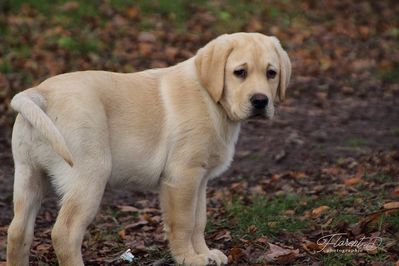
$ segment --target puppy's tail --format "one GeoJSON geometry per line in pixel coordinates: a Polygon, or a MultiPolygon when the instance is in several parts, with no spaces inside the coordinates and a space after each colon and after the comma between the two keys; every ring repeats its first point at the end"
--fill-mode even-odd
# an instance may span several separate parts
{"type": "Polygon", "coordinates": [[[43,110],[45,110],[46,106],[45,100],[42,95],[37,92],[31,91],[24,91],[14,96],[11,102],[11,106],[14,110],[18,112],[37,130],[47,139],[54,150],[60,156],[72,167],[73,163],[72,156],[67,146],[63,137],[52,121],[43,110]]]}

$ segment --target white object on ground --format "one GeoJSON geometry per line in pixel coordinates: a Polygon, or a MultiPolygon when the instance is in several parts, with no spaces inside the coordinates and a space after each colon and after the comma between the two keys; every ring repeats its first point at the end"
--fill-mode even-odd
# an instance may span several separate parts
{"type": "Polygon", "coordinates": [[[123,254],[120,255],[120,259],[128,262],[132,262],[135,256],[131,253],[131,249],[126,250],[123,254]]]}

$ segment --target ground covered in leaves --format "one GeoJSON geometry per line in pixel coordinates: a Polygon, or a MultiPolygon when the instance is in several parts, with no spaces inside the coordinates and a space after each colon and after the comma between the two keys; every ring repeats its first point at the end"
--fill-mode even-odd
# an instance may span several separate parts
{"type": "MultiPolygon", "coordinates": [[[[207,243],[227,253],[231,265],[298,264],[327,265],[399,265],[399,16],[399,5],[394,1],[277,1],[237,0],[215,1],[122,1],[118,0],[96,1],[38,1],[7,0],[0,3],[0,261],[5,261],[6,231],[11,218],[13,168],[10,147],[10,133],[14,115],[9,106],[10,99],[17,92],[30,87],[55,74],[79,70],[96,69],[126,72],[171,65],[193,56],[197,49],[221,33],[239,31],[256,31],[278,36],[293,61],[293,77],[288,92],[288,100],[279,106],[275,121],[252,121],[244,123],[233,166],[223,176],[211,182],[208,195],[208,212],[207,243]]],[[[129,248],[135,256],[134,265],[168,265],[172,263],[162,232],[161,218],[156,195],[122,190],[107,190],[101,210],[90,227],[83,244],[84,260],[89,265],[125,264],[116,260],[120,254],[129,248]]],[[[37,221],[36,232],[31,254],[31,265],[56,265],[56,258],[51,245],[50,230],[57,213],[56,195],[50,195],[45,201],[37,221]]]]}

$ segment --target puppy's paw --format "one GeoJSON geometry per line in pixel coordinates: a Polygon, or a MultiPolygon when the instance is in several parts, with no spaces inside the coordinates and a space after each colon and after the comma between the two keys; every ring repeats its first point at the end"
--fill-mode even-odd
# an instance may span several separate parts
{"type": "Polygon", "coordinates": [[[212,249],[205,253],[193,255],[185,256],[179,256],[175,257],[175,260],[178,265],[191,266],[197,266],[214,265],[218,265],[218,266],[227,264],[228,260],[227,256],[223,254],[224,253],[219,250],[215,249],[212,249]]]}
{"type": "Polygon", "coordinates": [[[224,253],[217,249],[213,249],[209,251],[208,255],[211,261],[215,262],[217,266],[227,264],[228,260],[227,256],[224,253]]]}
{"type": "Polygon", "coordinates": [[[194,254],[196,255],[181,256],[177,256],[174,258],[177,264],[177,265],[192,266],[202,266],[209,265],[210,261],[210,257],[208,255],[204,254],[194,254]]]}

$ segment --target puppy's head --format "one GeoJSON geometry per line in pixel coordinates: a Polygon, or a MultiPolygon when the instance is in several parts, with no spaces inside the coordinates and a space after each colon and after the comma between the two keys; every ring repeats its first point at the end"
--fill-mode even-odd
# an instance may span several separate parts
{"type": "Polygon", "coordinates": [[[285,97],[285,92],[288,85],[291,73],[291,64],[288,55],[282,48],[277,38],[267,36],[257,33],[235,33],[233,34],[225,34],[215,39],[199,50],[195,58],[195,63],[199,79],[202,85],[208,92],[214,101],[221,104],[231,120],[239,121],[253,117],[263,117],[272,118],[274,114],[274,107],[273,102],[278,100],[282,101],[285,97]]]}

